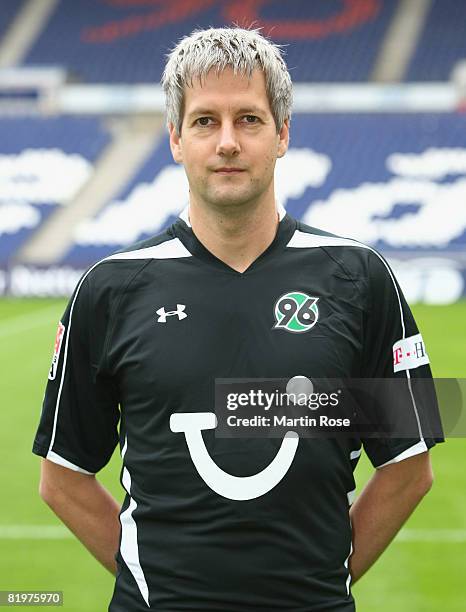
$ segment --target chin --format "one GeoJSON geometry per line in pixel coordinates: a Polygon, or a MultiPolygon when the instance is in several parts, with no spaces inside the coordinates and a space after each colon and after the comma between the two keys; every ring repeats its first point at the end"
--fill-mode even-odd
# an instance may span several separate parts
{"type": "Polygon", "coordinates": [[[227,191],[223,192],[219,190],[207,196],[205,200],[216,206],[223,207],[239,207],[244,206],[258,197],[260,194],[241,192],[236,191],[236,192],[227,191]]]}

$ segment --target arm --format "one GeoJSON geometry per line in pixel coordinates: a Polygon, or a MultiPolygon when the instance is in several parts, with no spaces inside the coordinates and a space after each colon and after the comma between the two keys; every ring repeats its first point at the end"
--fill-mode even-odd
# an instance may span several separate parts
{"type": "Polygon", "coordinates": [[[118,504],[105,488],[96,480],[95,476],[80,473],[56,464],[46,459],[42,461],[40,486],[39,491],[42,498],[93,555],[100,562],[112,573],[116,574],[116,563],[114,557],[119,545],[120,525],[118,516],[120,508],[118,504]]]}
{"type": "Polygon", "coordinates": [[[372,565],[386,548],[426,493],[432,487],[433,477],[428,451],[407,459],[378,469],[366,485],[351,509],[350,514],[353,531],[353,553],[350,559],[350,571],[353,583],[361,577],[372,565]]]}

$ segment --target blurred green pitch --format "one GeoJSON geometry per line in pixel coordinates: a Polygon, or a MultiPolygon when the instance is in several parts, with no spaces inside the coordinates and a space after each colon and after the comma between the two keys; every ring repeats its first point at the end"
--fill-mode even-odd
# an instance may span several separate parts
{"type": "MultiPolygon", "coordinates": [[[[37,492],[40,459],[31,454],[32,442],[39,417],[44,387],[50,363],[57,322],[64,308],[65,302],[54,300],[0,300],[0,386],[2,403],[0,435],[1,463],[0,481],[2,497],[0,509],[0,590],[64,590],[64,609],[68,612],[98,612],[106,610],[113,590],[113,579],[70,534],[67,538],[59,522],[40,499],[37,492]],[[44,526],[52,526],[52,530],[46,532],[44,526]],[[47,534],[49,539],[38,539],[47,534]]],[[[465,609],[466,593],[466,501],[465,440],[457,438],[435,448],[432,453],[436,481],[433,488],[406,526],[404,536],[396,540],[374,567],[354,588],[358,612],[461,612],[465,609]]],[[[435,375],[441,377],[466,377],[466,301],[452,306],[440,307],[417,306],[414,313],[426,342],[435,375]]],[[[123,493],[119,482],[119,458],[116,452],[111,462],[100,474],[100,479],[121,502],[123,493]]],[[[359,489],[372,471],[366,459],[357,469],[359,489]]]]}

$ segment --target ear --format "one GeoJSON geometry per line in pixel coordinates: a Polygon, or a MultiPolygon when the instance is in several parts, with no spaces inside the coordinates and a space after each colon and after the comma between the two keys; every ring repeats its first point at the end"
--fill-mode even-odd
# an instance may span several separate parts
{"type": "Polygon", "coordinates": [[[278,139],[277,157],[279,158],[283,157],[288,149],[289,141],[289,128],[290,122],[288,118],[284,122],[282,127],[278,135],[279,141],[278,139]]]}
{"type": "Polygon", "coordinates": [[[182,164],[183,162],[181,141],[181,137],[178,133],[173,123],[169,123],[168,127],[170,139],[170,145],[172,156],[175,162],[182,164]]]}

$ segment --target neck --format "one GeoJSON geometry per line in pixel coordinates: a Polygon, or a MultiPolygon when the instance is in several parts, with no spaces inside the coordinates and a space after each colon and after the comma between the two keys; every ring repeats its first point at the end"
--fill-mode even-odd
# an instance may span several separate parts
{"type": "Polygon", "coordinates": [[[264,204],[254,207],[246,206],[233,209],[214,209],[199,203],[192,197],[190,199],[189,218],[194,233],[198,239],[212,254],[232,268],[239,272],[244,272],[270,245],[275,237],[279,221],[275,202],[272,198],[264,204]]]}

